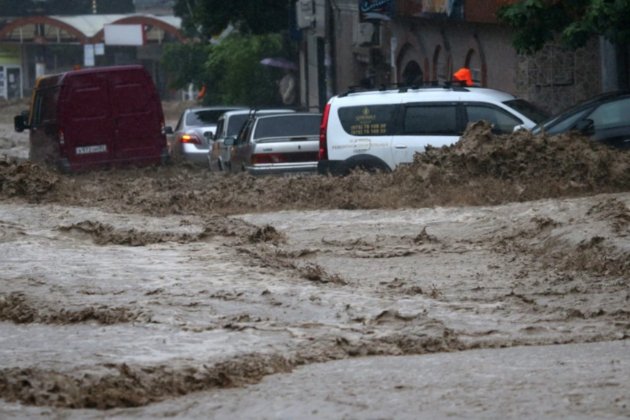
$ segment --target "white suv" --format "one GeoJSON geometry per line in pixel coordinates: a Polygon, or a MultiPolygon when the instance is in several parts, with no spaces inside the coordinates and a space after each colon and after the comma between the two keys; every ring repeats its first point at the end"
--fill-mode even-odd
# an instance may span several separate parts
{"type": "Polygon", "coordinates": [[[342,94],[331,98],[324,109],[320,134],[318,172],[324,174],[343,175],[356,168],[390,171],[400,164],[411,163],[416,152],[423,152],[427,146],[439,147],[456,143],[469,122],[488,120],[496,133],[511,133],[517,126],[529,129],[547,118],[547,114],[539,110],[531,104],[510,94],[492,89],[463,87],[433,87],[428,88],[402,88],[398,90],[385,90],[342,94]]]}

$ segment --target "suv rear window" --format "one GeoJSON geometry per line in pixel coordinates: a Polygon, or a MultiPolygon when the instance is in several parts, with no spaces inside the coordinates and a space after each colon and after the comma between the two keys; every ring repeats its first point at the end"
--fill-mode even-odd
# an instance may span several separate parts
{"type": "Polygon", "coordinates": [[[364,105],[360,106],[339,108],[338,113],[341,124],[344,130],[349,134],[356,136],[369,136],[392,135],[394,132],[394,121],[396,110],[399,109],[399,105],[381,105],[367,106],[364,105]]]}

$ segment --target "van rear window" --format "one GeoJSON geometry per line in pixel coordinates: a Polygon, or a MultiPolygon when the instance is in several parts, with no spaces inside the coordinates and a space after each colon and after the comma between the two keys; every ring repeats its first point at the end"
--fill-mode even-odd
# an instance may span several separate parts
{"type": "Polygon", "coordinates": [[[339,108],[338,115],[343,129],[349,134],[356,136],[377,136],[392,135],[394,132],[394,121],[396,110],[400,107],[397,105],[375,105],[371,106],[365,105],[364,106],[346,107],[339,108]]]}

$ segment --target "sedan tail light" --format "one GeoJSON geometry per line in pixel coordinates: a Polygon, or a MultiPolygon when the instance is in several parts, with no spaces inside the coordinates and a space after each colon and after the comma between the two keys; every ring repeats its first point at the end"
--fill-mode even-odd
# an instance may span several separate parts
{"type": "Polygon", "coordinates": [[[195,135],[193,134],[183,134],[181,138],[181,142],[184,143],[194,144],[201,145],[202,143],[201,139],[195,135]]]}
{"type": "Polygon", "coordinates": [[[252,155],[251,159],[251,163],[255,165],[256,164],[269,164],[286,162],[288,161],[287,157],[283,154],[277,153],[269,153],[267,154],[256,154],[252,155]]]}

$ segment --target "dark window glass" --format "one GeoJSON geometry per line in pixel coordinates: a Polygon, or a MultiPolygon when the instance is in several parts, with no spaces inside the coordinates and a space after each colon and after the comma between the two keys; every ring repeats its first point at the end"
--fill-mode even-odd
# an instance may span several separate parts
{"type": "Polygon", "coordinates": [[[226,109],[221,109],[219,110],[199,110],[188,113],[186,117],[186,126],[194,126],[215,125],[221,115],[227,111],[226,109]]]}
{"type": "Polygon", "coordinates": [[[531,120],[536,123],[540,123],[544,121],[550,117],[548,113],[523,99],[515,99],[507,101],[503,103],[509,107],[514,109],[531,120]]]}
{"type": "Polygon", "coordinates": [[[494,131],[500,133],[511,133],[516,125],[522,124],[522,121],[514,116],[503,110],[492,106],[476,104],[467,104],[466,109],[468,118],[467,122],[474,122],[483,120],[489,122],[492,126],[494,131]]]}
{"type": "Polygon", "coordinates": [[[399,105],[375,105],[371,106],[363,105],[365,106],[346,107],[338,109],[338,113],[342,127],[349,134],[356,136],[370,136],[391,135],[395,132],[394,125],[395,114],[399,105]]]}
{"type": "Polygon", "coordinates": [[[559,118],[551,121],[549,124],[544,127],[545,131],[549,134],[556,134],[564,132],[571,129],[577,122],[579,120],[585,116],[591,109],[582,109],[574,114],[567,117],[563,120],[559,118]]]}
{"type": "Polygon", "coordinates": [[[249,114],[243,114],[241,115],[235,115],[230,117],[227,130],[227,137],[233,136],[237,136],[238,134],[249,117],[249,114]]]}
{"type": "Polygon", "coordinates": [[[405,111],[405,115],[403,125],[403,133],[407,135],[458,135],[456,106],[453,104],[428,104],[426,105],[418,105],[408,106],[405,111]]]}
{"type": "Polygon", "coordinates": [[[606,103],[601,105],[587,117],[593,121],[596,129],[604,129],[630,125],[630,97],[606,103]]]}
{"type": "Polygon", "coordinates": [[[56,122],[57,116],[56,116],[59,93],[59,88],[49,89],[51,88],[38,91],[35,98],[34,105],[32,122],[33,126],[37,126],[43,123],[52,123],[56,122]]]}
{"type": "Polygon", "coordinates": [[[276,138],[280,137],[288,139],[294,137],[298,137],[319,135],[321,120],[321,115],[315,114],[313,115],[289,115],[281,117],[276,117],[260,118],[256,126],[256,130],[253,139],[276,138]]]}

